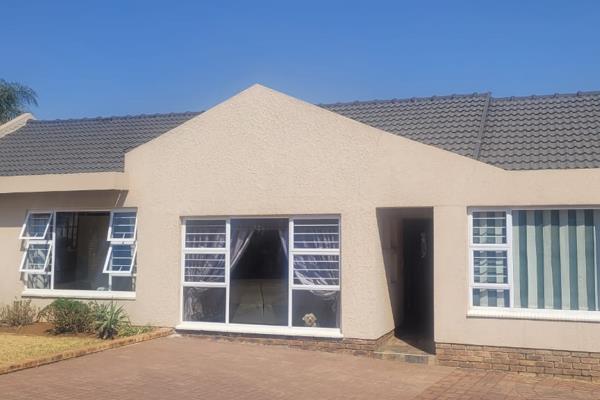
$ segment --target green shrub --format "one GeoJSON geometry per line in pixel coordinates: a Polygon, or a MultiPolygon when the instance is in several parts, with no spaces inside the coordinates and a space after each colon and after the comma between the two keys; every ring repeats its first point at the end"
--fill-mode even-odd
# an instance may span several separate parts
{"type": "Polygon", "coordinates": [[[94,316],[94,327],[98,335],[102,339],[112,339],[124,328],[130,325],[128,317],[122,306],[119,306],[112,301],[109,303],[102,303],[104,304],[93,303],[92,307],[94,316]]]}
{"type": "Polygon", "coordinates": [[[94,326],[94,317],[91,308],[88,304],[78,301],[70,299],[57,299],[43,309],[40,315],[53,325],[53,330],[55,334],[68,333],[83,333],[92,331],[94,326]]]}
{"type": "Polygon", "coordinates": [[[153,330],[153,328],[152,327],[148,325],[144,326],[135,326],[128,324],[127,324],[119,330],[118,335],[121,337],[126,337],[138,335],[142,334],[147,333],[153,330]]]}
{"type": "Polygon", "coordinates": [[[12,327],[18,327],[33,324],[37,319],[39,309],[31,304],[31,300],[15,300],[9,305],[3,306],[0,310],[0,322],[12,327]]]}

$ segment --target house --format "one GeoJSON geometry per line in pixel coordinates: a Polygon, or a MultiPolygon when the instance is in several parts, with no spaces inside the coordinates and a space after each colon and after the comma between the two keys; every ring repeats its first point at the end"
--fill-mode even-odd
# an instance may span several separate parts
{"type": "Polygon", "coordinates": [[[434,341],[443,362],[454,366],[471,350],[488,346],[525,355],[533,351],[564,350],[565,354],[600,353],[600,92],[495,99],[487,94],[314,105],[256,85],[201,113],[188,113],[48,121],[39,121],[23,116],[0,129],[0,303],[22,296],[42,305],[58,297],[120,301],[126,307],[134,322],[176,327],[181,330],[319,338],[328,343],[375,343],[398,327],[434,341]]]}

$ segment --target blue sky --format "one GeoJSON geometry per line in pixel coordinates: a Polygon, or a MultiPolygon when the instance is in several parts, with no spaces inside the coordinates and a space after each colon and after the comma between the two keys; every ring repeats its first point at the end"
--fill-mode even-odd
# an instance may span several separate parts
{"type": "Polygon", "coordinates": [[[206,109],[256,82],[311,102],[328,102],[396,98],[491,91],[496,96],[525,95],[600,89],[600,1],[410,1],[406,2],[350,1],[196,2],[110,1],[4,1],[0,5],[3,16],[0,32],[3,36],[0,78],[25,83],[38,91],[40,106],[32,110],[38,118],[48,119],[181,111],[206,109]]]}

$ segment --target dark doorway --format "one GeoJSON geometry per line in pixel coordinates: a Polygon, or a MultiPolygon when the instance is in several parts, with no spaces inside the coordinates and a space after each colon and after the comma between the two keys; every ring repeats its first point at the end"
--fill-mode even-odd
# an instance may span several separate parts
{"type": "Polygon", "coordinates": [[[404,299],[403,322],[397,331],[397,335],[414,346],[426,351],[433,351],[433,263],[432,220],[428,218],[405,218],[403,222],[402,244],[404,251],[404,289],[403,293],[404,299]]]}

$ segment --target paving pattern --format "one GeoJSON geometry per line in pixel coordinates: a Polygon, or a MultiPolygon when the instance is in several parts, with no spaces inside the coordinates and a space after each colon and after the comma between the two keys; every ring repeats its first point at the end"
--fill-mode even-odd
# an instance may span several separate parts
{"type": "Polygon", "coordinates": [[[0,396],[1,400],[22,399],[79,399],[110,400],[183,398],[188,399],[425,399],[600,399],[600,385],[588,382],[569,381],[550,378],[542,379],[509,374],[462,370],[436,366],[418,365],[340,354],[310,351],[273,346],[215,341],[209,338],[181,337],[173,336],[45,366],[0,376],[0,396]]]}

